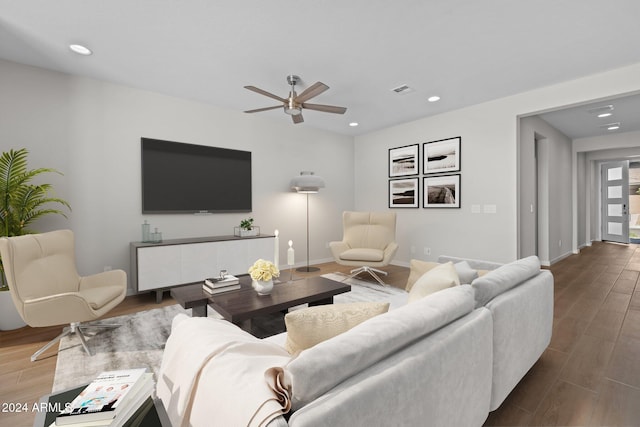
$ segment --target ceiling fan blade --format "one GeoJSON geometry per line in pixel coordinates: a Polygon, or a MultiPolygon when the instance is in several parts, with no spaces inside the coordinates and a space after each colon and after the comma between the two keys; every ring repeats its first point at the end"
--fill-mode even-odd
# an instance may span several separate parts
{"type": "Polygon", "coordinates": [[[277,100],[281,102],[285,103],[289,102],[287,100],[271,93],[258,88],[254,86],[243,86],[247,89],[263,95],[277,100]]]}
{"type": "Polygon", "coordinates": [[[270,110],[283,108],[282,104],[277,106],[268,107],[256,109],[244,111],[246,113],[253,113],[265,111],[270,110]]]}
{"type": "Polygon", "coordinates": [[[335,106],[317,104],[313,104],[303,103],[302,107],[306,109],[319,111],[338,114],[344,114],[348,108],[335,106]]]}
{"type": "Polygon", "coordinates": [[[303,103],[308,100],[320,94],[329,89],[329,87],[323,83],[317,82],[306,89],[296,97],[294,101],[297,103],[303,103]]]}
{"type": "Polygon", "coordinates": [[[293,115],[291,116],[294,123],[295,124],[301,123],[305,121],[304,120],[302,114],[296,114],[298,115],[293,115]]]}

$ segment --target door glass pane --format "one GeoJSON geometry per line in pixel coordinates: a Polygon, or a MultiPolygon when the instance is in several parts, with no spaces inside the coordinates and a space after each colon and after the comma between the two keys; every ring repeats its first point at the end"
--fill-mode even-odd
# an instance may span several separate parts
{"type": "Polygon", "coordinates": [[[608,206],[607,204],[608,210],[608,216],[613,217],[621,217],[622,215],[622,205],[620,204],[609,204],[608,206]]]}
{"type": "Polygon", "coordinates": [[[621,236],[622,234],[622,223],[608,222],[608,234],[613,235],[617,235],[621,236]]]}
{"type": "Polygon", "coordinates": [[[622,179],[622,167],[615,167],[617,168],[612,168],[608,169],[608,181],[618,180],[622,179]]]}
{"type": "Polygon", "coordinates": [[[616,198],[621,198],[622,196],[622,186],[609,186],[608,189],[608,197],[609,199],[616,198]]]}

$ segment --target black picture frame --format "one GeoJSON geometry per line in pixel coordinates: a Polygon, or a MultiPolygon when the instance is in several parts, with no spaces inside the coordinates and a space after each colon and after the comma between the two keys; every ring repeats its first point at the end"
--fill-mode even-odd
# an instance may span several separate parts
{"type": "Polygon", "coordinates": [[[438,174],[456,172],[461,171],[461,136],[444,139],[423,143],[423,159],[422,166],[424,175],[438,174]]]}
{"type": "Polygon", "coordinates": [[[448,175],[441,175],[427,176],[423,177],[423,208],[461,208],[461,174],[450,174],[448,175]]]}
{"type": "Polygon", "coordinates": [[[419,208],[419,177],[389,180],[389,187],[388,198],[389,208],[419,208]]]}
{"type": "Polygon", "coordinates": [[[389,178],[393,178],[407,176],[418,175],[420,171],[420,167],[419,144],[414,144],[405,146],[389,149],[388,158],[388,174],[389,178]]]}

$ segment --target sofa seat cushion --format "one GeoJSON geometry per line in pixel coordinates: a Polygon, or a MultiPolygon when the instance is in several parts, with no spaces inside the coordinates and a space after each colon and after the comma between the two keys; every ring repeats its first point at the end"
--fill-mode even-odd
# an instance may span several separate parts
{"type": "Polygon", "coordinates": [[[287,331],[287,339],[285,345],[286,350],[291,354],[296,354],[321,342],[336,336],[373,317],[388,311],[390,303],[382,302],[356,302],[356,303],[322,305],[293,311],[285,315],[285,323],[287,331]]]}
{"type": "Polygon", "coordinates": [[[340,254],[340,258],[343,260],[350,261],[378,262],[382,261],[384,257],[384,251],[379,249],[365,248],[353,248],[345,251],[340,254]]]}
{"type": "Polygon", "coordinates": [[[461,285],[455,268],[452,262],[447,262],[449,263],[442,264],[430,270],[417,280],[409,293],[408,302],[411,303],[435,292],[451,287],[461,285]]]}
{"type": "Polygon", "coordinates": [[[342,382],[419,339],[472,311],[474,304],[473,290],[471,286],[465,285],[446,289],[423,298],[416,302],[374,317],[337,336],[303,351],[284,368],[284,385],[291,389],[294,408],[299,408],[314,400],[342,382]]]}
{"type": "Polygon", "coordinates": [[[475,292],[476,307],[484,306],[496,296],[518,285],[528,279],[540,273],[540,262],[537,256],[530,256],[499,267],[476,279],[472,282],[475,292]]]}

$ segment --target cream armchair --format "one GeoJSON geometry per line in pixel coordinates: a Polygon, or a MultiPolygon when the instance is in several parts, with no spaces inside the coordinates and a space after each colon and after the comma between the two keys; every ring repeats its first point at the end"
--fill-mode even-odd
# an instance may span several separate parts
{"type": "Polygon", "coordinates": [[[29,326],[39,327],[69,324],[61,334],[30,357],[33,362],[39,355],[66,335],[77,333],[86,352],[91,355],[83,331],[89,328],[113,328],[119,326],[102,324],[86,325],[80,323],[94,320],[100,318],[120,303],[125,298],[127,286],[126,273],[120,269],[80,278],[76,270],[74,236],[71,230],[60,230],[53,232],[4,238],[0,238],[0,253],[13,301],[20,315],[29,326]]]}
{"type": "Polygon", "coordinates": [[[386,285],[378,275],[387,275],[387,273],[374,267],[383,267],[389,264],[393,258],[398,248],[395,238],[396,220],[396,213],[362,212],[347,212],[343,212],[343,240],[338,242],[330,242],[330,248],[337,264],[360,267],[351,271],[351,278],[364,272],[368,273],[380,283],[386,285]]]}

